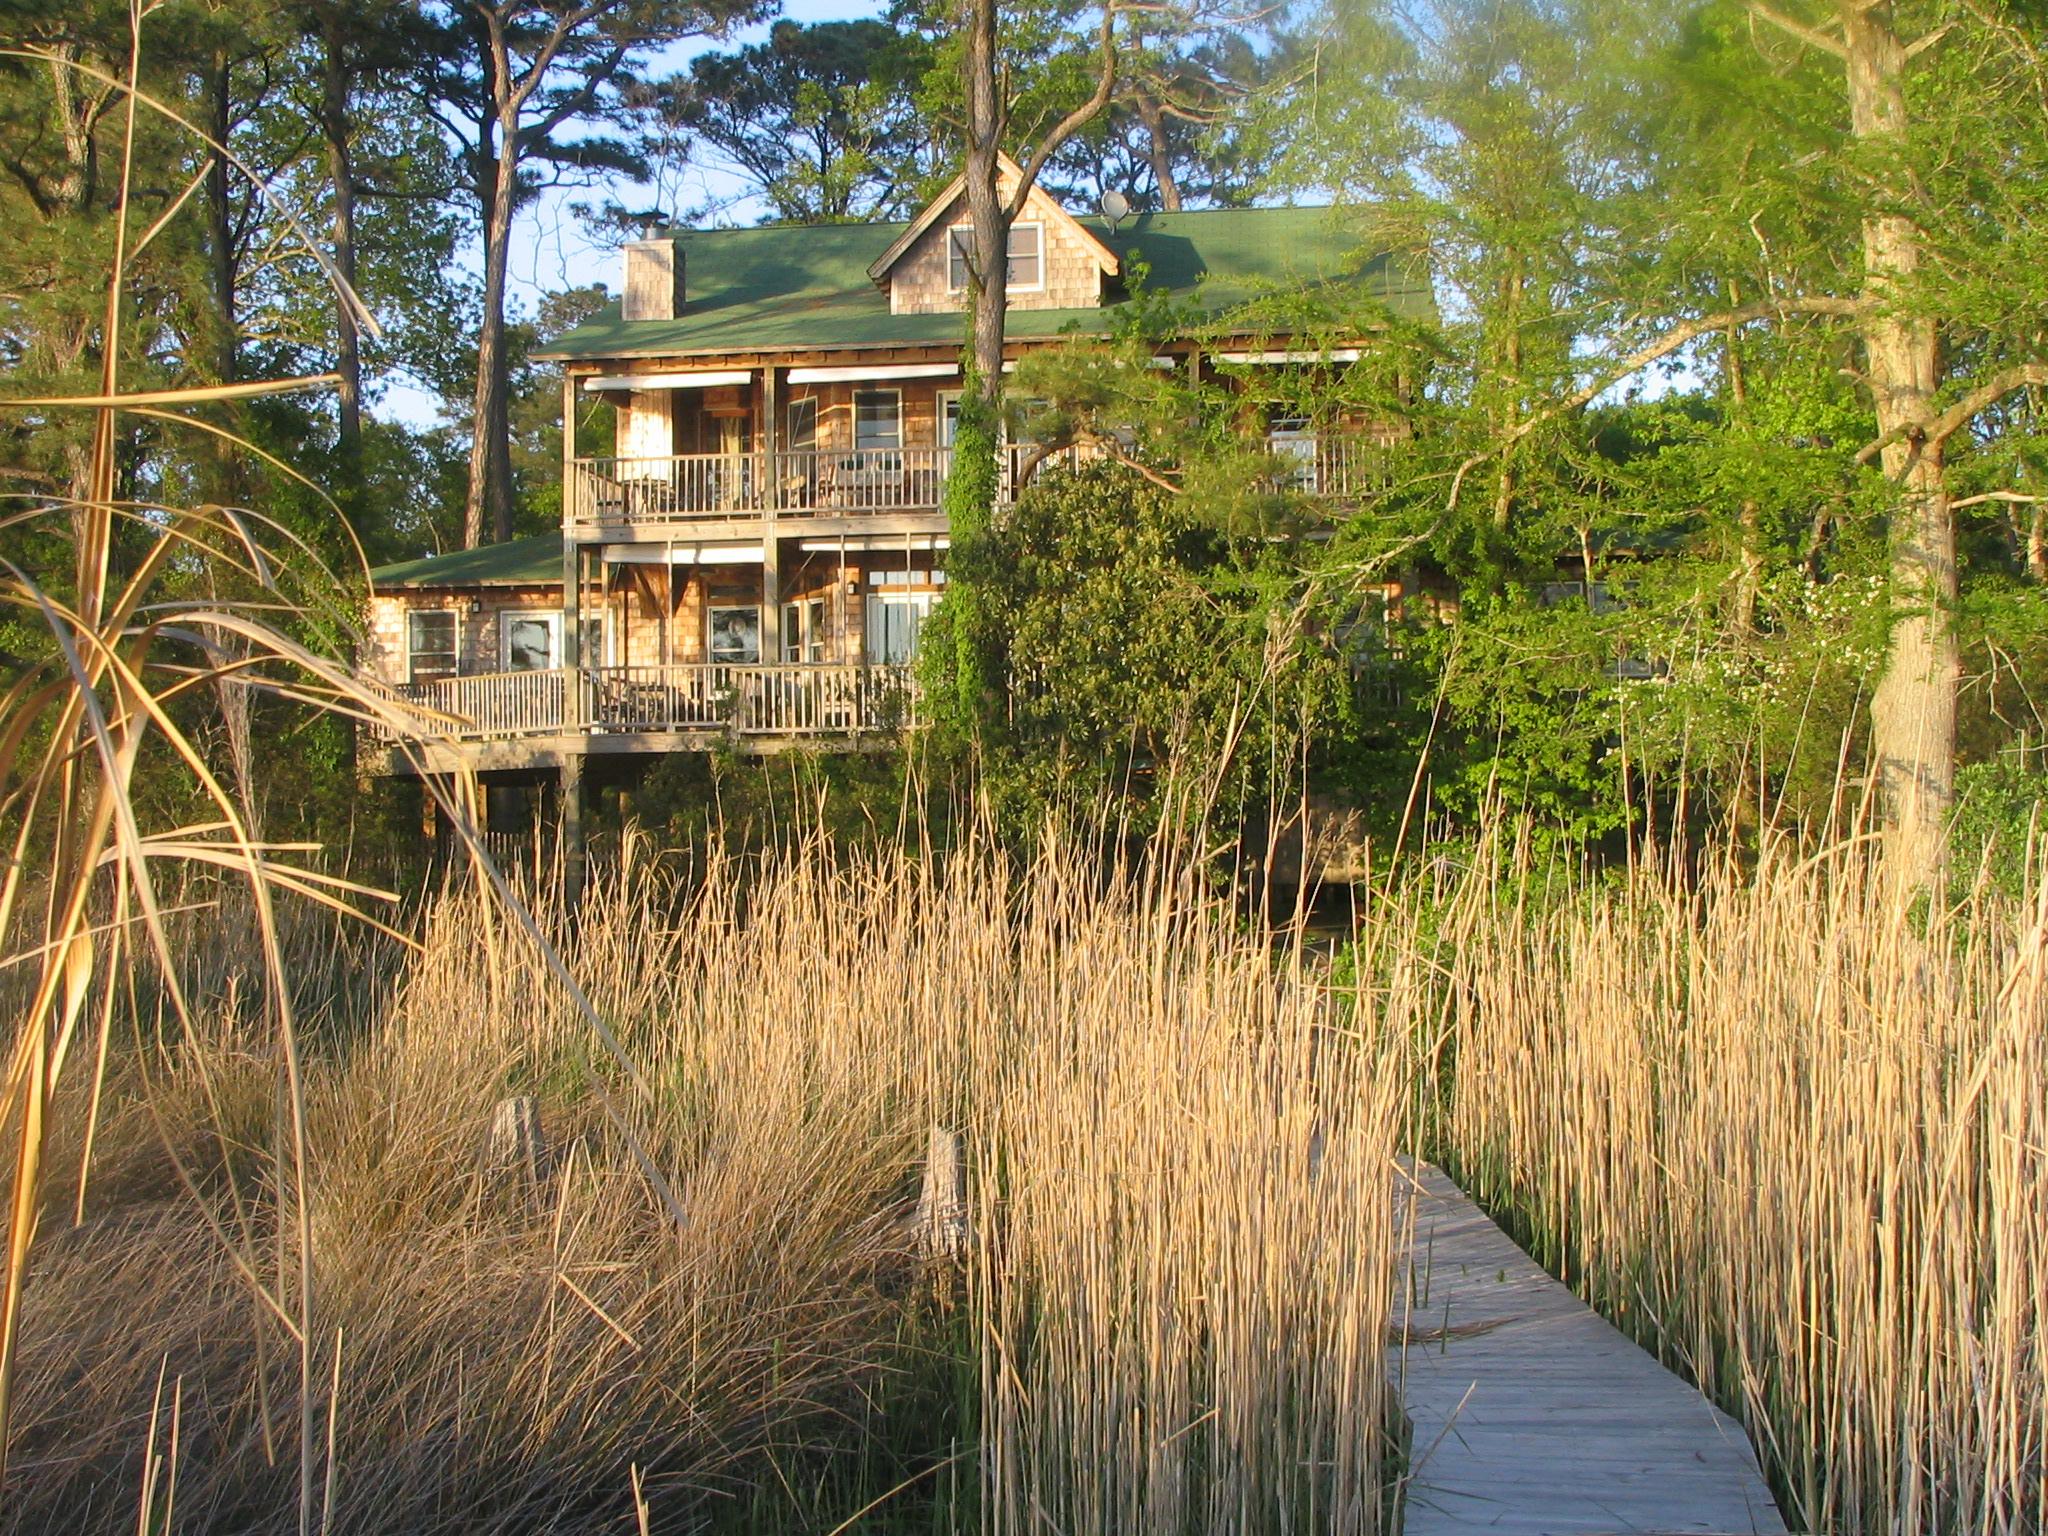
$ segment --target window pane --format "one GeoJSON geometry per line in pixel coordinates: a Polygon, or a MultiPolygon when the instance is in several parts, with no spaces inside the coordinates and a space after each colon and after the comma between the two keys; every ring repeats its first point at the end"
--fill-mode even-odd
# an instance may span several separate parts
{"type": "Polygon", "coordinates": [[[715,664],[754,664],[760,661],[760,612],[756,606],[710,607],[707,616],[710,658],[715,664]]]}
{"type": "Polygon", "coordinates": [[[955,227],[949,231],[948,252],[948,287],[953,290],[965,289],[968,282],[968,264],[969,248],[972,236],[971,228],[955,227]]]}
{"type": "Polygon", "coordinates": [[[895,391],[861,391],[855,395],[855,450],[894,450],[901,445],[901,421],[900,398],[895,391]]]}
{"type": "Polygon", "coordinates": [[[791,401],[789,407],[788,447],[794,451],[809,451],[816,447],[817,400],[812,397],[791,401]]]}
{"type": "Polygon", "coordinates": [[[1011,230],[1008,245],[1008,283],[1023,287],[1037,287],[1042,281],[1042,228],[1037,225],[1015,225],[1011,230]]]}
{"type": "Polygon", "coordinates": [[[555,665],[554,615],[513,615],[505,620],[506,668],[515,671],[550,669],[555,665]]]}
{"type": "Polygon", "coordinates": [[[415,679],[453,675],[458,667],[456,614],[450,610],[412,612],[408,616],[408,674],[415,679]]]}

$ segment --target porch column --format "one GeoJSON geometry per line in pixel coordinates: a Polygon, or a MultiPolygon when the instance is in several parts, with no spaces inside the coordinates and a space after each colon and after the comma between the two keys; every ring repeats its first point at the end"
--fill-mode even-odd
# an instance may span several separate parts
{"type": "Polygon", "coordinates": [[[565,522],[581,520],[584,510],[581,500],[581,489],[576,476],[577,379],[565,364],[562,383],[562,502],[565,522]]]}
{"type": "Polygon", "coordinates": [[[559,808],[564,907],[572,916],[580,905],[587,874],[587,848],[584,818],[583,754],[579,749],[564,752],[559,773],[559,808]]]}
{"type": "Polygon", "coordinates": [[[584,723],[580,643],[582,564],[582,546],[571,537],[565,536],[563,550],[561,649],[560,659],[563,671],[562,726],[565,731],[579,730],[584,723]]]}
{"type": "Polygon", "coordinates": [[[761,663],[776,664],[781,660],[780,550],[777,535],[777,505],[780,493],[775,479],[779,439],[777,420],[779,396],[777,370],[773,365],[763,365],[760,396],[763,427],[763,475],[768,484],[762,497],[763,611],[761,630],[761,663]]]}

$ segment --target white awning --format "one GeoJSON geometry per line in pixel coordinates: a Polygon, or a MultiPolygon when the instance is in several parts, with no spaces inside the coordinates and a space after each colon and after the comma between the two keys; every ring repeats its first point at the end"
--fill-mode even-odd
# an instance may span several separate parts
{"type": "Polygon", "coordinates": [[[605,544],[602,553],[603,560],[616,564],[689,566],[761,563],[765,555],[762,544],[678,544],[671,546],[658,543],[605,544]]]}
{"type": "MultiPolygon", "coordinates": [[[[1165,355],[1156,355],[1149,359],[1149,366],[1156,369],[1171,370],[1178,366],[1178,361],[1173,357],[1165,355]]],[[[1009,359],[1002,364],[1002,372],[1006,374],[1014,372],[1019,364],[1017,359],[1009,359]]]]}
{"type": "Polygon", "coordinates": [[[730,369],[688,372],[647,373],[591,377],[583,381],[583,388],[589,392],[634,390],[639,391],[712,388],[750,383],[754,375],[751,370],[730,369]]]}
{"type": "Polygon", "coordinates": [[[842,542],[837,540],[803,541],[799,547],[804,553],[837,553],[843,548],[847,553],[885,552],[894,551],[901,554],[906,548],[913,550],[949,549],[950,537],[925,535],[915,536],[860,535],[849,537],[842,542]]]}
{"type": "Polygon", "coordinates": [[[1223,351],[1212,354],[1217,361],[1232,364],[1294,364],[1328,362],[1348,363],[1357,361],[1361,354],[1359,348],[1338,348],[1327,352],[1305,351],[1223,351]]]}
{"type": "Polygon", "coordinates": [[[959,374],[957,363],[928,363],[924,364],[890,364],[796,367],[789,370],[786,378],[790,384],[808,384],[950,377],[959,374]]]}

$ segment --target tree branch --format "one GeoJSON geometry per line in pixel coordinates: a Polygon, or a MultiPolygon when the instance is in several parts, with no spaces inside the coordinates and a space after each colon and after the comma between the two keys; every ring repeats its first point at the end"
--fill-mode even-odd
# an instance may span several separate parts
{"type": "Polygon", "coordinates": [[[1053,154],[1071,137],[1094,118],[1111,101],[1117,82],[1117,60],[1115,48],[1115,20],[1120,8],[1113,0],[1104,0],[1100,40],[1101,56],[1095,89],[1089,99],[1062,118],[1037,146],[1025,164],[1016,190],[1007,208],[1007,218],[1013,221],[1022,213],[1038,177],[1053,154]]]}
{"type": "Polygon", "coordinates": [[[1843,40],[1800,23],[1758,0],[1752,0],[1748,8],[1753,19],[1760,19],[1808,45],[1818,48],[1839,59],[1846,60],[1848,56],[1846,44],[1843,40]]]}
{"type": "Polygon", "coordinates": [[[1989,380],[1930,421],[1903,423],[1859,450],[1855,458],[1857,464],[1869,464],[1885,449],[1902,440],[1910,440],[1920,447],[1939,445],[1968,425],[1976,416],[2008,394],[2027,386],[2048,384],[2048,365],[2029,363],[2014,366],[1993,375],[1989,380]]]}
{"type": "Polygon", "coordinates": [[[1960,499],[1950,503],[1952,511],[1989,503],[2022,504],[2038,504],[2048,501],[2048,497],[2009,491],[1994,491],[1960,499]]]}
{"type": "Polygon", "coordinates": [[[1829,296],[1809,296],[1762,301],[1682,323],[1650,344],[1623,357],[1599,378],[1545,409],[1524,419],[1498,442],[1464,460],[1453,477],[1446,508],[1455,509],[1466,477],[1473,469],[1511,447],[1545,423],[1582,408],[1622,380],[1711,332],[1729,329],[1762,320],[1797,315],[1852,317],[1863,311],[1860,301],[1829,296]]]}
{"type": "Polygon", "coordinates": [[[1904,57],[1909,61],[1937,45],[1953,31],[1957,24],[1952,20],[1935,28],[1907,45],[1904,50],[1904,57]]]}

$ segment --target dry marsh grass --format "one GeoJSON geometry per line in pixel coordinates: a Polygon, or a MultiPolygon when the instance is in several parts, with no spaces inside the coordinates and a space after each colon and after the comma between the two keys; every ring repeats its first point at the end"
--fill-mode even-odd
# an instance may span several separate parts
{"type": "MultiPolygon", "coordinates": [[[[1389,1447],[1381,1362],[1391,1281],[1388,1179],[1400,1094],[1339,1037],[1334,1000],[1215,905],[1093,873],[1093,860],[1057,852],[1024,869],[979,849],[940,861],[798,855],[751,874],[718,864],[686,890],[660,865],[632,856],[596,889],[564,956],[639,1074],[621,1073],[493,902],[464,889],[439,900],[380,1017],[307,1033],[303,1078],[314,1369],[302,1370],[290,1115],[273,1035],[215,1015],[188,1036],[113,1053],[81,1225],[68,1220],[75,1191],[53,1175],[26,1299],[13,1458],[0,1529],[23,1532],[133,1527],[252,1532],[298,1528],[302,1423],[312,1424],[313,1524],[336,1531],[632,1529],[640,1496],[652,1528],[828,1529],[872,1500],[876,1527],[981,1525],[992,1530],[1377,1530],[1389,1447]],[[958,1268],[925,1266],[905,1227],[932,1124],[959,1127],[971,1162],[972,1236],[958,1268]],[[537,1098],[550,1144],[545,1179],[530,1196],[479,1174],[494,1105],[515,1092],[537,1098]]],[[[76,1091],[58,1104],[50,1167],[75,1162],[76,1091]]]]}
{"type": "Polygon", "coordinates": [[[1428,1135],[1442,1157],[1595,1303],[1741,1414],[1772,1471],[1794,1529],[1837,1532],[2040,1532],[2048,1520],[2048,992],[2042,973],[2046,907],[2019,913],[1977,900],[1932,918],[1855,852],[1796,860],[1773,855],[1751,874],[1723,870],[1690,888],[1644,874],[1621,887],[1534,903],[1525,880],[1473,886],[1443,923],[1436,957],[1446,972],[1441,1025],[1414,1034],[1431,1045],[1423,1076],[1438,1091],[1428,1135]]]}

